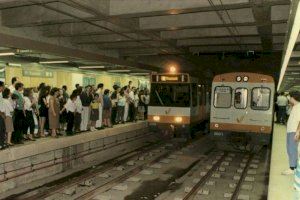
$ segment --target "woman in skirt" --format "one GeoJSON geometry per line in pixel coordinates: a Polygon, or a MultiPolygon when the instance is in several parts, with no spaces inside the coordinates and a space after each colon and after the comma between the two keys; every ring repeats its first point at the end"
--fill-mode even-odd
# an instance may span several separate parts
{"type": "Polygon", "coordinates": [[[99,119],[99,107],[100,103],[99,100],[99,96],[96,92],[96,94],[94,94],[94,98],[92,102],[91,103],[91,113],[90,117],[91,125],[90,130],[92,131],[96,131],[97,129],[95,127],[97,119],[98,121],[99,119]]]}
{"type": "Polygon", "coordinates": [[[65,97],[63,89],[60,89],[60,93],[58,99],[59,99],[60,109],[61,110],[63,111],[61,113],[60,111],[60,116],[59,120],[60,124],[60,133],[59,131],[58,135],[64,135],[61,133],[65,131],[65,127],[67,120],[67,111],[64,109],[65,105],[67,102],[66,95],[65,97]]]}
{"type": "Polygon", "coordinates": [[[3,96],[4,109],[5,117],[5,124],[7,141],[7,145],[11,146],[14,144],[11,142],[12,132],[14,131],[13,122],[12,118],[14,110],[12,102],[9,100],[12,94],[8,88],[5,88],[2,94],[3,96]]]}
{"type": "Polygon", "coordinates": [[[57,97],[58,99],[59,93],[59,89],[57,88],[52,88],[51,92],[50,93],[49,108],[48,112],[49,120],[49,127],[51,130],[51,136],[58,138],[57,131],[59,128],[59,121],[60,107],[57,97]]]}

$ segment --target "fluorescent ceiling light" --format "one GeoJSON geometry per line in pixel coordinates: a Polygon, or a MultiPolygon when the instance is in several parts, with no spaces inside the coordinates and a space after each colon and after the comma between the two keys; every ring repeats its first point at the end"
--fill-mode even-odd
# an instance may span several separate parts
{"type": "Polygon", "coordinates": [[[2,52],[1,54],[0,52],[0,56],[12,56],[16,54],[13,52],[2,52]]]}
{"type": "Polygon", "coordinates": [[[18,63],[7,63],[8,66],[19,67],[23,66],[22,65],[18,63]]]}
{"type": "Polygon", "coordinates": [[[106,72],[130,72],[132,70],[109,70],[106,72]]]}
{"type": "Polygon", "coordinates": [[[299,75],[300,73],[300,72],[291,72],[292,75],[299,75]]]}
{"type": "Polygon", "coordinates": [[[290,78],[286,78],[289,80],[294,80],[296,78],[288,77],[290,78]]]}
{"type": "Polygon", "coordinates": [[[106,67],[104,66],[81,66],[78,68],[83,69],[103,69],[106,67]]]}
{"type": "Polygon", "coordinates": [[[149,75],[149,73],[144,73],[146,72],[142,73],[144,72],[137,72],[135,73],[129,73],[132,75],[149,75]]]}
{"type": "Polygon", "coordinates": [[[65,60],[58,60],[54,61],[41,61],[38,63],[43,64],[58,64],[69,63],[69,61],[65,60]]]}

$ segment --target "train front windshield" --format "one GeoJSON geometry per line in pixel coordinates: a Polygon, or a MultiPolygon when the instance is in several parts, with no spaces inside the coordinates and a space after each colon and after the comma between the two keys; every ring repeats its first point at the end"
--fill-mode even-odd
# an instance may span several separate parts
{"type": "Polygon", "coordinates": [[[157,106],[176,107],[190,107],[190,85],[188,84],[168,84],[154,83],[151,85],[150,106],[157,106]]]}

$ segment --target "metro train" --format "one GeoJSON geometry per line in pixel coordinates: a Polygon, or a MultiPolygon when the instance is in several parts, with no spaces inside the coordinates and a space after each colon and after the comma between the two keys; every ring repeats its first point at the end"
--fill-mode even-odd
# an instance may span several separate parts
{"type": "Polygon", "coordinates": [[[240,72],[236,72],[234,73],[228,73],[217,75],[213,78],[210,118],[210,136],[216,141],[232,147],[247,149],[269,144],[272,136],[273,123],[275,84],[273,77],[266,75],[256,73],[240,72]]]}
{"type": "Polygon", "coordinates": [[[150,128],[162,132],[166,135],[170,135],[181,138],[188,138],[193,137],[199,126],[203,122],[209,119],[209,93],[207,87],[199,82],[198,79],[192,77],[188,74],[184,73],[160,73],[152,74],[150,80],[151,84],[150,103],[148,107],[148,120],[150,128]]]}

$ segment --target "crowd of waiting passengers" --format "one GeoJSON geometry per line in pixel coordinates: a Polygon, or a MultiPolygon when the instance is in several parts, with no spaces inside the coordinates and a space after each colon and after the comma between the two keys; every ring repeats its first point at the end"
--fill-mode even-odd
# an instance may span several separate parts
{"type": "Polygon", "coordinates": [[[150,99],[148,89],[140,90],[132,85],[130,80],[127,86],[121,87],[114,84],[112,92],[108,89],[104,89],[104,84],[100,83],[96,86],[90,85],[83,87],[76,83],[75,90],[68,95],[67,86],[62,86],[62,88],[52,87],[42,82],[37,88],[25,88],[23,83],[17,77],[13,77],[11,86],[6,87],[4,82],[0,81],[0,149],[4,149],[15,144],[22,144],[27,140],[34,141],[38,138],[49,136],[56,138],[63,135],[72,135],[81,132],[88,131],[96,131],[97,129],[110,128],[119,123],[134,122],[138,120],[143,120],[147,118],[147,109],[150,99]]]}

